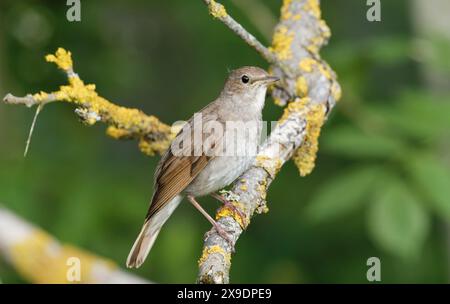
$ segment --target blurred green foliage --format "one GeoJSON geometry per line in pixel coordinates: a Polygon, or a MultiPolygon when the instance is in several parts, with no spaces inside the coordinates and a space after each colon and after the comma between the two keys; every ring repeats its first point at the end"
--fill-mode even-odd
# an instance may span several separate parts
{"type": "MultiPolygon", "coordinates": [[[[447,282],[449,277],[450,201],[449,137],[450,121],[449,90],[432,90],[424,77],[423,69],[436,69],[445,76],[450,76],[449,52],[450,42],[442,37],[417,37],[412,24],[409,1],[383,1],[382,23],[369,23],[365,18],[365,1],[343,0],[339,1],[322,1],[324,16],[333,33],[330,45],[324,49],[323,56],[338,73],[345,94],[324,128],[316,169],[310,176],[301,179],[292,163],[285,166],[269,191],[268,202],[271,211],[266,215],[256,217],[238,244],[231,273],[233,282],[297,283],[308,282],[366,282],[366,260],[373,255],[382,259],[382,282],[447,282]]],[[[254,52],[218,22],[211,19],[201,1],[123,1],[119,0],[82,2],[82,23],[69,23],[65,18],[65,1],[7,1],[0,2],[0,96],[10,91],[18,95],[53,88],[65,81],[64,76],[43,60],[43,56],[61,46],[72,51],[77,72],[87,81],[96,83],[100,94],[125,106],[137,107],[168,122],[185,119],[215,97],[229,68],[245,65],[267,66],[254,52]]],[[[70,106],[54,104],[45,108],[38,121],[29,156],[23,160],[22,155],[27,132],[33,113],[25,108],[0,106],[0,202],[32,222],[48,230],[63,242],[71,243],[112,259],[122,266],[140,226],[152,191],[152,176],[158,158],[143,157],[133,142],[116,142],[105,136],[103,126],[88,128],[78,124],[70,106]]],[[[203,234],[210,225],[187,204],[183,204],[164,228],[147,262],[137,273],[156,282],[194,282],[203,234]]],[[[242,10],[223,0],[235,18],[266,43],[271,40],[259,33],[242,10]]],[[[3,282],[23,282],[12,269],[0,260],[0,276],[3,282]]],[[[268,101],[264,115],[266,120],[275,120],[282,110],[268,101]]],[[[279,8],[278,1],[261,1],[277,16],[279,8]]],[[[217,203],[209,199],[201,199],[212,213],[217,203]]]]}

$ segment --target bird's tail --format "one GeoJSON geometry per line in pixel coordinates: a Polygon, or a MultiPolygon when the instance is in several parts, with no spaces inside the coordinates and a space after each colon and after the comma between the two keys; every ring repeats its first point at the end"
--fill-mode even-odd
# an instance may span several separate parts
{"type": "Polygon", "coordinates": [[[159,233],[161,228],[182,200],[182,196],[178,195],[167,204],[160,210],[150,218],[146,220],[139,235],[136,240],[129,254],[126,264],[128,268],[138,268],[142,265],[149,253],[159,233]]]}

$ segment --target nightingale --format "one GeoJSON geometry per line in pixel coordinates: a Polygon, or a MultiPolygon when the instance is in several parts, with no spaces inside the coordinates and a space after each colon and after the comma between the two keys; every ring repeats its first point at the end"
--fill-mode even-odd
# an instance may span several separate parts
{"type": "Polygon", "coordinates": [[[238,148],[249,143],[258,146],[262,128],[262,113],[268,86],[279,80],[262,69],[257,67],[247,66],[235,70],[230,73],[219,96],[191,118],[177,135],[170,147],[161,158],[156,169],[154,180],[154,193],[142,228],[131,250],[126,263],[128,268],[137,268],[142,265],[149,253],[163,225],[168,219],[184,197],[210,221],[220,236],[229,242],[233,246],[225,230],[201,207],[196,198],[203,196],[210,195],[219,200],[233,210],[238,211],[229,201],[215,192],[231,183],[253,164],[256,153],[235,153],[223,150],[232,144],[237,144],[238,148]],[[242,138],[248,142],[236,141],[232,136],[236,130],[236,126],[228,122],[242,122],[246,125],[254,126],[252,137],[247,131],[242,138]],[[183,143],[181,148],[174,149],[179,143],[183,143]]]}

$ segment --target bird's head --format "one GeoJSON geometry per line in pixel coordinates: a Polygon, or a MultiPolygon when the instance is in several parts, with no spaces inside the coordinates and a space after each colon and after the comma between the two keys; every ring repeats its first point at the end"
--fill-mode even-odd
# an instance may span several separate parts
{"type": "Polygon", "coordinates": [[[268,86],[274,83],[279,80],[279,78],[271,75],[263,69],[257,67],[249,66],[245,66],[232,71],[229,75],[224,88],[223,93],[229,95],[239,95],[249,97],[265,96],[266,91],[268,86]]]}

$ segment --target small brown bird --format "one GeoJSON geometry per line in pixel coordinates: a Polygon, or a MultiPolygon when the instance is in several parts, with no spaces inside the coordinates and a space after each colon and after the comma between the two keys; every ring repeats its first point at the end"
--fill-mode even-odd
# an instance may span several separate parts
{"type": "Polygon", "coordinates": [[[174,153],[174,144],[166,151],[159,162],[155,175],[154,194],[142,229],[132,248],[127,260],[127,268],[138,268],[143,264],[162,226],[170,216],[179,204],[184,196],[208,219],[222,237],[230,241],[225,230],[202,208],[195,198],[200,196],[211,195],[233,208],[234,206],[215,192],[231,183],[250,167],[255,157],[255,153],[223,153],[225,149],[233,143],[241,146],[248,143],[236,142],[233,137],[229,137],[237,130],[231,128],[229,122],[255,123],[255,131],[252,137],[245,132],[244,140],[257,146],[261,135],[262,110],[265,102],[267,87],[279,79],[271,76],[263,69],[256,67],[243,67],[231,72],[219,97],[200,111],[201,117],[199,122],[195,115],[190,119],[172,142],[177,143],[182,143],[181,152],[174,153]],[[194,133],[200,127],[200,139],[194,133]]]}

